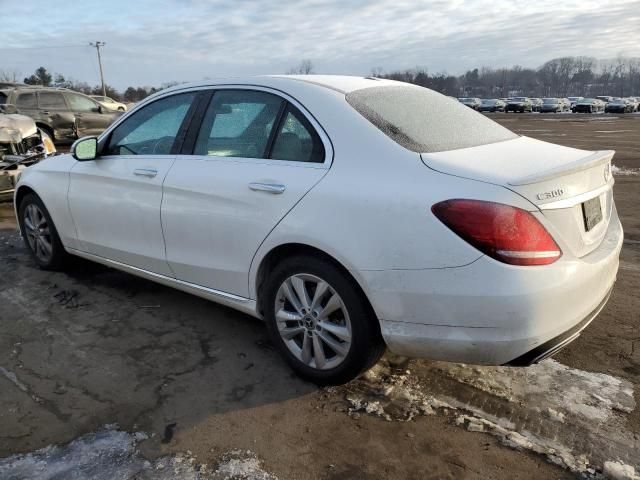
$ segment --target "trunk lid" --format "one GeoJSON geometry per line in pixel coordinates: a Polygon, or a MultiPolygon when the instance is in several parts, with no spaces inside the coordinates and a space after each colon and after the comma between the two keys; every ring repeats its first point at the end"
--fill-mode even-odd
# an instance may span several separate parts
{"type": "Polygon", "coordinates": [[[576,257],[581,257],[591,252],[600,244],[606,233],[613,206],[611,164],[614,151],[589,151],[561,146],[525,137],[521,137],[512,140],[469,148],[442,152],[420,154],[423,162],[429,167],[439,172],[499,185],[512,190],[527,199],[538,208],[551,225],[550,232],[554,237],[560,237],[576,257]],[[598,220],[598,209],[603,219],[598,220]]]}

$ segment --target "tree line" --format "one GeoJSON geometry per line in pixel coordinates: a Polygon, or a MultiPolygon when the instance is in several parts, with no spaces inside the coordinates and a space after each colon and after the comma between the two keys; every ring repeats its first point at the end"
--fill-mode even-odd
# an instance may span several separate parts
{"type": "Polygon", "coordinates": [[[541,66],[535,69],[518,66],[507,68],[496,68],[484,67],[471,69],[458,77],[444,73],[429,74],[426,68],[416,68],[389,72],[385,72],[380,68],[372,69],[372,76],[406,82],[430,88],[448,95],[462,97],[480,97],[487,98],[520,96],[543,97],[558,97],[577,96],[592,97],[600,95],[621,96],[640,96],[640,58],[619,57],[612,60],[600,60],[590,57],[562,57],[547,61],[541,66]]]}
{"type": "MultiPolygon", "coordinates": [[[[640,96],[640,58],[620,57],[610,60],[598,60],[592,57],[577,56],[556,58],[546,62],[538,68],[515,66],[508,68],[481,67],[470,70],[461,75],[455,76],[444,72],[431,74],[423,67],[386,72],[380,67],[372,68],[372,76],[406,82],[426,87],[447,95],[462,97],[467,96],[490,98],[515,96],[554,97],[580,96],[589,97],[601,95],[622,96],[640,96]]],[[[101,85],[92,86],[85,82],[76,81],[58,73],[52,74],[44,67],[40,67],[22,81],[27,84],[67,88],[91,95],[102,95],[101,85]]],[[[137,102],[151,94],[180,82],[170,82],[157,87],[128,87],[122,93],[106,84],[106,95],[120,101],[137,102]]],[[[314,74],[315,68],[311,60],[305,59],[297,66],[286,72],[294,74],[314,74]]],[[[19,75],[15,72],[0,71],[0,81],[18,81],[19,75]]]]}

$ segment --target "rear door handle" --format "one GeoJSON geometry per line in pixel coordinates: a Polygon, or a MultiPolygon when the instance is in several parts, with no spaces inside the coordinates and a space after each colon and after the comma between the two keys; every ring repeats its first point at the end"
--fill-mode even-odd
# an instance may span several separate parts
{"type": "Polygon", "coordinates": [[[253,182],[249,184],[249,189],[256,191],[263,191],[268,192],[274,194],[282,194],[286,189],[285,185],[279,184],[265,183],[253,182]]]}
{"type": "Polygon", "coordinates": [[[159,172],[155,169],[145,168],[141,168],[137,169],[134,169],[133,173],[135,174],[133,175],[143,176],[151,178],[155,177],[158,173],[159,172]]]}

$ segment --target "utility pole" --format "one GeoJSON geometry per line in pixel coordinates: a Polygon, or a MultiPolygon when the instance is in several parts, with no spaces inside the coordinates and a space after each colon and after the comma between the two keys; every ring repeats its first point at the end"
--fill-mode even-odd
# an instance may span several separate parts
{"type": "Polygon", "coordinates": [[[101,79],[102,91],[103,96],[106,96],[106,91],[103,73],[102,63],[101,62],[100,47],[104,47],[107,43],[99,41],[94,42],[90,42],[90,46],[96,47],[98,59],[101,79]]]}

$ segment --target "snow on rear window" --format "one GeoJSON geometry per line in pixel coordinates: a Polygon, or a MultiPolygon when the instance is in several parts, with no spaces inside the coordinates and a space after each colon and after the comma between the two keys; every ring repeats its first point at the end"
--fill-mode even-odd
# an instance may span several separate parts
{"type": "Polygon", "coordinates": [[[425,88],[409,85],[404,86],[387,86],[373,87],[352,91],[346,95],[347,102],[357,111],[389,137],[402,146],[415,152],[428,153],[472,147],[514,139],[517,135],[481,114],[474,111],[456,100],[425,88]]]}

